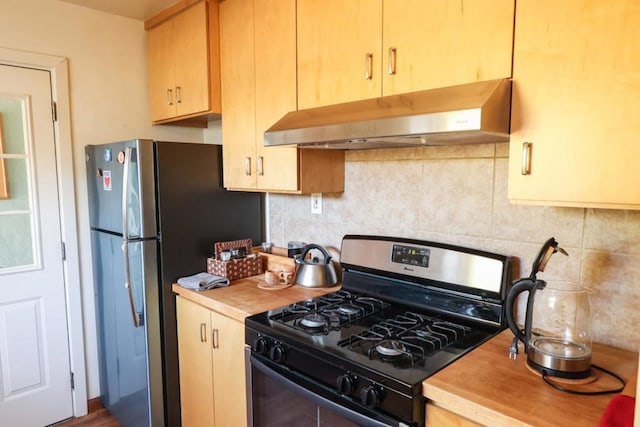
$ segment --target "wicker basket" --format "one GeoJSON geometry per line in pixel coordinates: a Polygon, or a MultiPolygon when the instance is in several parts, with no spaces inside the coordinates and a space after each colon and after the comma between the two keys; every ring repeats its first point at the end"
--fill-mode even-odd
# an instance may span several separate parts
{"type": "Polygon", "coordinates": [[[246,277],[262,274],[263,270],[263,264],[260,254],[253,258],[249,258],[233,259],[229,261],[224,261],[220,260],[220,253],[224,250],[239,248],[245,248],[247,254],[252,254],[252,243],[251,239],[245,239],[241,240],[224,242],[219,242],[215,244],[215,258],[207,258],[207,271],[208,273],[228,278],[231,281],[246,277]]]}

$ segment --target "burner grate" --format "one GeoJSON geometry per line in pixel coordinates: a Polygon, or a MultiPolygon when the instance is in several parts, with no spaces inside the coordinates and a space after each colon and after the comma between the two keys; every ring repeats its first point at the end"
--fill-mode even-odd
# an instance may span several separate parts
{"type": "Polygon", "coordinates": [[[407,312],[392,318],[379,322],[363,332],[353,335],[337,344],[342,347],[346,347],[366,355],[371,359],[376,359],[399,366],[411,366],[422,362],[429,355],[441,350],[467,334],[471,328],[437,318],[411,312],[407,312]]]}
{"type": "Polygon", "coordinates": [[[328,334],[330,330],[337,330],[355,321],[380,312],[390,305],[380,299],[355,295],[347,291],[340,290],[334,293],[303,301],[289,305],[276,314],[269,316],[270,320],[276,321],[313,335],[322,334],[328,334]]]}

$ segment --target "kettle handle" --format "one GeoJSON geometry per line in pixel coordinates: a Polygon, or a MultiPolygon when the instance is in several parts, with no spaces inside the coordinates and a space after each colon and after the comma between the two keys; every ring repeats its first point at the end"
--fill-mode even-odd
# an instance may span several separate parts
{"type": "Polygon", "coordinates": [[[325,264],[329,264],[330,261],[332,257],[331,256],[324,247],[321,246],[317,244],[307,244],[304,248],[302,253],[299,258],[300,260],[304,260],[310,250],[315,249],[316,249],[323,253],[325,264]]]}
{"type": "Polygon", "coordinates": [[[508,326],[516,337],[525,344],[525,349],[528,345],[528,339],[530,334],[531,322],[531,317],[533,298],[534,294],[537,289],[541,289],[545,287],[546,283],[541,280],[533,280],[528,278],[524,278],[516,281],[508,292],[506,300],[506,315],[508,326]],[[526,313],[525,323],[524,327],[526,332],[524,334],[518,327],[514,315],[514,303],[519,294],[525,291],[529,291],[526,313]]]}

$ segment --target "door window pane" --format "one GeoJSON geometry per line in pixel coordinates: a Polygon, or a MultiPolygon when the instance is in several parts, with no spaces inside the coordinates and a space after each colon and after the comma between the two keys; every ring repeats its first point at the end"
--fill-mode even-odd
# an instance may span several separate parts
{"type": "Polygon", "coordinates": [[[17,210],[22,211],[30,211],[30,196],[28,186],[29,184],[27,159],[22,159],[9,158],[4,160],[6,167],[6,175],[9,191],[9,198],[0,200],[0,215],[6,213],[17,210]]]}
{"type": "Polygon", "coordinates": [[[37,262],[34,234],[35,223],[32,200],[33,196],[31,173],[32,168],[29,154],[31,150],[27,143],[25,130],[28,126],[26,98],[0,96],[0,126],[1,138],[0,161],[2,165],[0,178],[4,191],[3,196],[0,200],[0,242],[4,242],[0,246],[0,273],[13,271],[17,268],[34,266],[37,262]]]}
{"type": "Polygon", "coordinates": [[[0,270],[3,268],[35,264],[34,263],[31,228],[31,215],[27,214],[11,214],[7,215],[0,215],[0,239],[3,243],[0,247],[0,270]]]}

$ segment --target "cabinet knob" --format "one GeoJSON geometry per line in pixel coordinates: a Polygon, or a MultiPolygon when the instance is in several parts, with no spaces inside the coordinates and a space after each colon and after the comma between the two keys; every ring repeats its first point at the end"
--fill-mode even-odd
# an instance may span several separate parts
{"type": "Polygon", "coordinates": [[[369,52],[368,51],[365,55],[365,79],[367,80],[371,80],[372,78],[373,58],[373,54],[369,52]]]}
{"type": "Polygon", "coordinates": [[[396,72],[396,59],[397,49],[394,47],[389,47],[388,52],[388,74],[393,76],[396,72]]]}
{"type": "Polygon", "coordinates": [[[532,143],[528,142],[524,142],[522,149],[522,164],[521,175],[529,175],[531,172],[531,159],[532,143]]]}
{"type": "Polygon", "coordinates": [[[262,156],[258,156],[257,159],[257,175],[260,176],[264,176],[264,157],[262,156]]]}
{"type": "Polygon", "coordinates": [[[247,156],[246,158],[245,156],[245,175],[247,176],[251,176],[251,158],[247,156]]]}
{"type": "Polygon", "coordinates": [[[217,329],[212,329],[212,348],[215,349],[219,348],[218,329],[216,328],[217,329]]]}
{"type": "Polygon", "coordinates": [[[172,89],[167,89],[167,104],[171,106],[172,104],[173,106],[173,93],[172,89]]]}
{"type": "Polygon", "coordinates": [[[203,343],[207,341],[206,327],[206,323],[201,323],[200,326],[200,339],[203,343]]]}

